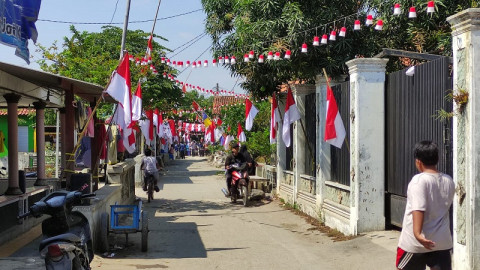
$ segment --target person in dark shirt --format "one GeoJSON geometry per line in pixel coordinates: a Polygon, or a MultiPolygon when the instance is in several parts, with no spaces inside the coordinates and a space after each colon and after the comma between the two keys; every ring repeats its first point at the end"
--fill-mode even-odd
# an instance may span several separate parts
{"type": "Polygon", "coordinates": [[[249,176],[254,175],[255,175],[255,171],[256,163],[250,153],[248,152],[247,147],[246,145],[242,145],[240,148],[240,153],[245,157],[248,167],[247,171],[249,176]]]}
{"type": "Polygon", "coordinates": [[[238,143],[234,143],[232,146],[232,152],[231,154],[227,156],[225,163],[226,175],[226,182],[228,190],[228,196],[230,196],[230,191],[232,178],[232,174],[233,168],[232,170],[231,165],[237,163],[242,164],[246,164],[246,160],[243,154],[239,152],[239,147],[238,143]]]}

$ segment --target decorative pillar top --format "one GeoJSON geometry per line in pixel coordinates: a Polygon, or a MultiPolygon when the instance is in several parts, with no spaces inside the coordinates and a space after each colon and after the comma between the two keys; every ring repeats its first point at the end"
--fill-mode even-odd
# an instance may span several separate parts
{"type": "Polygon", "coordinates": [[[4,95],[3,96],[7,102],[8,103],[18,103],[21,97],[20,95],[13,93],[9,93],[4,95]]]}
{"type": "Polygon", "coordinates": [[[472,8],[465,10],[447,18],[447,21],[451,24],[452,32],[452,36],[456,36],[466,32],[471,31],[480,30],[480,8],[472,8]]]}
{"type": "Polygon", "coordinates": [[[315,93],[315,85],[311,84],[291,84],[292,90],[293,90],[295,95],[307,95],[313,93],[315,93]]]}
{"type": "Polygon", "coordinates": [[[378,58],[356,58],[358,59],[354,59],[347,62],[346,63],[349,69],[349,73],[352,74],[360,72],[379,72],[384,73],[385,71],[386,64],[387,64],[389,60],[388,59],[378,58]]]}
{"type": "Polygon", "coordinates": [[[46,105],[46,103],[42,101],[36,101],[38,102],[34,102],[32,103],[35,109],[38,110],[45,109],[46,105]]]}

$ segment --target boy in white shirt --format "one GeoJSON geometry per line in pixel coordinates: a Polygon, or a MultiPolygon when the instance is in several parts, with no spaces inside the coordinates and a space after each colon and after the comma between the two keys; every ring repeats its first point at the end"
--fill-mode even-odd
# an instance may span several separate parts
{"type": "Polygon", "coordinates": [[[450,230],[450,226],[449,209],[452,204],[455,190],[455,186],[451,177],[438,171],[437,168],[438,158],[438,149],[436,144],[430,141],[423,141],[415,145],[415,163],[416,167],[420,173],[414,176],[408,185],[407,196],[407,204],[397,251],[396,267],[403,270],[416,269],[425,269],[428,265],[430,269],[441,270],[451,270],[451,258],[450,251],[453,246],[452,236],[450,230]]]}
{"type": "Polygon", "coordinates": [[[143,190],[146,191],[147,189],[146,181],[145,180],[151,175],[153,175],[154,179],[154,188],[156,192],[159,192],[159,188],[157,184],[158,182],[159,175],[158,171],[159,169],[159,165],[157,161],[156,162],[156,158],[151,156],[152,152],[150,149],[146,149],[145,152],[145,156],[142,161],[141,168],[144,172],[144,179],[143,190]]]}

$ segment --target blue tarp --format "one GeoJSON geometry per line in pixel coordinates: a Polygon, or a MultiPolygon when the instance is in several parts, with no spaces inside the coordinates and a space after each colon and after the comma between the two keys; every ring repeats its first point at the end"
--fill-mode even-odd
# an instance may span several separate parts
{"type": "Polygon", "coordinates": [[[41,0],[0,0],[0,43],[17,48],[15,54],[23,59],[30,64],[29,57],[28,40],[31,39],[36,42],[38,34],[35,24],[38,18],[39,8],[40,10],[41,0]]]}

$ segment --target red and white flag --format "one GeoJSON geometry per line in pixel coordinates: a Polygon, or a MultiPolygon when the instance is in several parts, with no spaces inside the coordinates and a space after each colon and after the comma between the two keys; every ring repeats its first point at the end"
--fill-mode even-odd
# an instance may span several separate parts
{"type": "Polygon", "coordinates": [[[246,130],[249,131],[250,131],[253,125],[253,121],[255,117],[259,111],[248,98],[245,100],[246,110],[246,130]]]}
{"type": "Polygon", "coordinates": [[[123,129],[129,126],[132,120],[131,93],[130,69],[129,64],[129,57],[127,52],[123,58],[121,63],[113,73],[111,77],[110,83],[105,91],[107,93],[115,100],[118,101],[118,105],[117,112],[118,114],[117,119],[124,119],[116,123],[123,129]]]}
{"type": "Polygon", "coordinates": [[[225,139],[224,145],[224,149],[227,150],[228,150],[230,146],[230,142],[234,140],[234,137],[232,135],[228,135],[225,139]]]}
{"type": "Polygon", "coordinates": [[[150,146],[153,139],[153,111],[151,110],[149,110],[145,112],[146,119],[140,120],[139,121],[139,125],[142,132],[145,138],[146,144],[150,146]]]}
{"type": "Polygon", "coordinates": [[[290,125],[301,118],[301,117],[294,100],[293,95],[290,88],[289,87],[287,95],[287,99],[285,108],[285,112],[283,122],[282,134],[282,138],[284,142],[286,147],[290,147],[291,143],[290,129],[290,125]]]}
{"type": "Polygon", "coordinates": [[[150,36],[147,43],[146,58],[149,64],[150,63],[152,62],[152,50],[153,52],[152,40],[153,36],[151,34],[150,36]]]}
{"type": "Polygon", "coordinates": [[[140,81],[139,80],[136,91],[132,98],[132,121],[139,121],[141,117],[142,113],[142,93],[140,81]]]}
{"type": "Polygon", "coordinates": [[[240,123],[238,123],[238,125],[237,138],[239,142],[245,142],[246,140],[246,136],[242,128],[240,123]]]}
{"type": "Polygon", "coordinates": [[[274,93],[272,97],[271,110],[271,115],[270,134],[270,143],[272,144],[276,143],[277,131],[278,124],[277,124],[280,120],[280,115],[278,107],[278,104],[275,93],[274,93]]]}
{"type": "Polygon", "coordinates": [[[332,90],[329,84],[327,84],[327,114],[326,118],[324,139],[326,142],[338,148],[341,148],[346,135],[346,131],[343,122],[332,90]]]}

